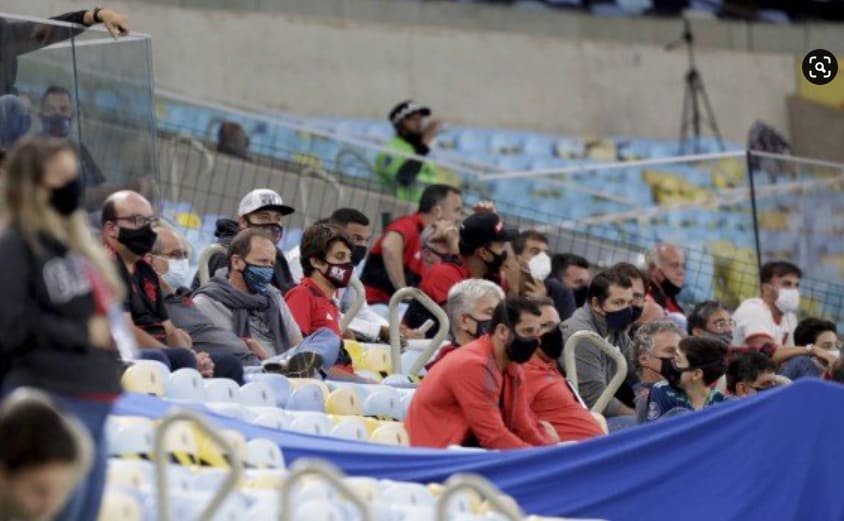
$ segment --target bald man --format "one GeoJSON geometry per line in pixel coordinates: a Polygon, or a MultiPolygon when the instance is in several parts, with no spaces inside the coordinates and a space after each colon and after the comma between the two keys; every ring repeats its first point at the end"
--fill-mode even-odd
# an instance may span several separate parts
{"type": "Polygon", "coordinates": [[[685,256],[683,251],[676,245],[665,243],[656,246],[648,253],[647,266],[650,279],[648,290],[648,295],[668,313],[685,313],[675,298],[683,288],[685,281],[685,256]]]}
{"type": "Polygon", "coordinates": [[[132,191],[119,191],[107,197],[101,212],[102,238],[107,250],[111,253],[127,291],[124,303],[124,317],[134,336],[143,358],[159,360],[173,370],[185,367],[197,368],[206,377],[213,376],[214,364],[207,353],[193,354],[191,337],[184,331],[176,328],[169,319],[157,273],[143,258],[153,249],[157,236],[153,228],[158,221],[151,204],[142,195],[132,191]]]}

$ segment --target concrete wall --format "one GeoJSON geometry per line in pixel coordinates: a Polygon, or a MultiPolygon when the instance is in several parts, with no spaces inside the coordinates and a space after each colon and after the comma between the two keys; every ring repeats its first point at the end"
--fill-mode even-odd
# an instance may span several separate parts
{"type": "MultiPolygon", "coordinates": [[[[454,124],[543,129],[578,135],[632,135],[671,139],[678,135],[686,56],[682,51],[666,52],[659,46],[647,44],[622,44],[513,33],[424,26],[400,26],[276,12],[238,12],[177,7],[139,2],[114,1],[108,4],[130,13],[134,29],[153,34],[154,64],[157,85],[231,103],[256,105],[305,114],[328,114],[382,118],[394,102],[409,96],[433,106],[438,114],[454,124]]],[[[724,137],[744,143],[747,129],[758,117],[786,131],[785,97],[795,91],[794,56],[783,53],[741,52],[724,49],[701,49],[698,62],[724,137]]],[[[85,1],[67,0],[5,0],[5,11],[40,15],[90,6],[85,1]]]]}

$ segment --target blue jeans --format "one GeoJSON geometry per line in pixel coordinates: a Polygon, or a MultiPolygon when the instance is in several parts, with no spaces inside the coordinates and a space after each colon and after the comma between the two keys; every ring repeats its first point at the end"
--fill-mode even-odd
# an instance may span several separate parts
{"type": "Polygon", "coordinates": [[[93,401],[74,398],[64,395],[56,395],[51,395],[57,407],[67,414],[74,417],[86,427],[92,438],[95,453],[92,467],[88,475],[83,478],[61,513],[56,517],[56,521],[96,521],[98,516],[106,477],[107,453],[104,436],[104,424],[112,407],[111,403],[93,401]]]}
{"type": "Polygon", "coordinates": [[[807,377],[817,377],[821,375],[822,370],[818,364],[808,355],[794,357],[786,361],[780,368],[779,374],[787,377],[792,380],[807,377]]]}

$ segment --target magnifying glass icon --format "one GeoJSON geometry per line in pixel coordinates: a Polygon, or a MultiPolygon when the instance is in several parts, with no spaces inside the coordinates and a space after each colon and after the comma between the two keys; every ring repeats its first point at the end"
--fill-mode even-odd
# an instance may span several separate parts
{"type": "Polygon", "coordinates": [[[823,62],[817,62],[814,67],[816,71],[821,72],[825,75],[829,74],[828,73],[823,62]]]}

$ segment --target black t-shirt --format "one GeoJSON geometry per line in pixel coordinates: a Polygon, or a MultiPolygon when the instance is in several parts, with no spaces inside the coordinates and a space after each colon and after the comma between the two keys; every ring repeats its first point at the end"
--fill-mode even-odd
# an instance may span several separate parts
{"type": "Polygon", "coordinates": [[[152,267],[143,260],[138,260],[135,265],[134,273],[130,274],[124,262],[118,258],[117,263],[119,273],[127,289],[127,295],[123,305],[124,312],[131,313],[133,324],[159,340],[163,340],[166,335],[162,324],[169,319],[158,276],[152,267]]]}

